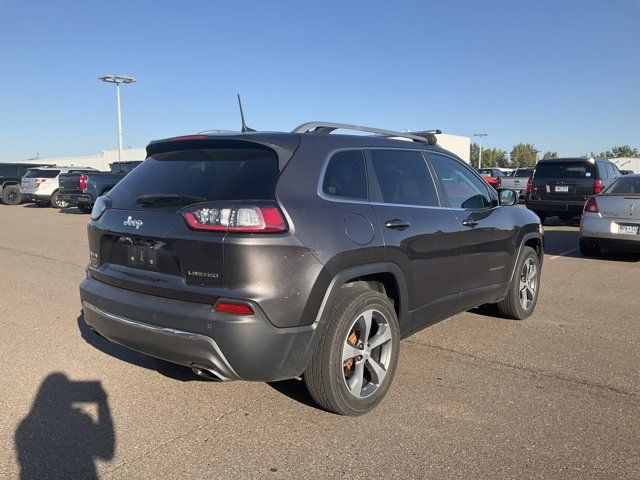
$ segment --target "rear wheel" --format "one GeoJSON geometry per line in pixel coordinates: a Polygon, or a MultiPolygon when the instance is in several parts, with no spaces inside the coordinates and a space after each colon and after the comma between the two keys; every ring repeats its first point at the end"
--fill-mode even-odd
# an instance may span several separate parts
{"type": "Polygon", "coordinates": [[[597,256],[600,252],[600,248],[596,242],[588,240],[580,239],[579,242],[579,247],[582,254],[586,256],[597,256]]]}
{"type": "Polygon", "coordinates": [[[84,204],[78,204],[77,206],[79,210],[83,213],[87,214],[91,213],[92,209],[92,205],[84,204]]]}
{"type": "Polygon", "coordinates": [[[60,208],[58,209],[66,208],[69,206],[68,202],[61,199],[59,191],[55,191],[57,192],[54,192],[51,198],[51,206],[54,208],[60,208]]]}
{"type": "Polygon", "coordinates": [[[16,185],[11,185],[6,187],[2,191],[2,202],[7,205],[17,205],[21,203],[21,198],[20,187],[16,185]]]}
{"type": "Polygon", "coordinates": [[[327,326],[309,365],[304,374],[304,381],[312,397],[322,408],[338,414],[356,416],[368,412],[381,402],[390,387],[396,368],[398,357],[400,336],[396,313],[390,300],[380,292],[358,287],[344,287],[330,312],[327,326]]]}
{"type": "Polygon", "coordinates": [[[522,320],[530,316],[534,312],[538,297],[540,272],[539,263],[539,259],[534,249],[525,245],[521,251],[517,261],[515,273],[508,290],[507,296],[501,301],[497,303],[498,310],[505,317],[518,320],[522,320]]]}

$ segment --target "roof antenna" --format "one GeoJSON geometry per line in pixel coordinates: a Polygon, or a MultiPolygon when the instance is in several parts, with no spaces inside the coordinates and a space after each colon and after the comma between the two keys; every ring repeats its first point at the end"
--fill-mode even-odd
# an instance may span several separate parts
{"type": "Polygon", "coordinates": [[[250,132],[254,132],[257,131],[247,126],[246,124],[241,101],[240,96],[238,93],[237,96],[241,116],[242,126],[241,130],[243,133],[250,132]]]}

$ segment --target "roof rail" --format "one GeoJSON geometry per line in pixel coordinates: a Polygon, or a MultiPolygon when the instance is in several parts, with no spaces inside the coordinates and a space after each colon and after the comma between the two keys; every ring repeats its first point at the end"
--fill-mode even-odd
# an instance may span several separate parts
{"type": "Polygon", "coordinates": [[[381,129],[356,125],[317,121],[302,124],[294,129],[291,133],[314,133],[329,134],[338,129],[357,131],[392,137],[399,137],[414,140],[412,141],[426,143],[432,145],[436,144],[437,140],[434,134],[440,134],[441,130],[426,131],[422,131],[418,134],[381,129]]]}

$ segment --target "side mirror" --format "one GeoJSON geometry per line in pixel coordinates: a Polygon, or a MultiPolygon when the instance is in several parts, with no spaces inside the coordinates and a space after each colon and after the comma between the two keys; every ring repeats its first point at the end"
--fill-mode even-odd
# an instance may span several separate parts
{"type": "Polygon", "coordinates": [[[514,190],[506,189],[499,189],[499,204],[502,206],[511,206],[516,205],[518,198],[518,194],[514,190]]]}

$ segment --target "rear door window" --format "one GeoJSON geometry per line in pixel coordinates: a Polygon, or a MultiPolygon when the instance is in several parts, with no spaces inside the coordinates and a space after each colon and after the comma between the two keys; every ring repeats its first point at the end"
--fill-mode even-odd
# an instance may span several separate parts
{"type": "Polygon", "coordinates": [[[443,155],[429,153],[429,157],[437,176],[448,199],[450,207],[454,208],[473,209],[480,209],[492,206],[492,198],[484,181],[477,177],[470,169],[459,162],[443,155]]]}
{"type": "Polygon", "coordinates": [[[323,179],[323,193],[330,195],[340,197],[356,199],[367,199],[366,172],[362,150],[350,150],[335,153],[331,158],[327,166],[323,179]]]}
{"type": "Polygon", "coordinates": [[[539,162],[535,171],[535,178],[565,178],[569,179],[586,178],[595,178],[595,166],[593,163],[586,161],[572,161],[568,162],[539,162]]]}
{"type": "Polygon", "coordinates": [[[43,170],[37,169],[29,169],[24,176],[24,178],[56,178],[60,172],[60,170],[56,170],[44,169],[43,170]]]}
{"type": "Polygon", "coordinates": [[[423,206],[439,206],[439,202],[436,188],[422,153],[418,151],[386,150],[371,150],[370,153],[374,176],[377,182],[384,203],[423,206]]]}
{"type": "Polygon", "coordinates": [[[227,147],[173,151],[153,154],[120,181],[109,194],[118,208],[134,208],[138,196],[146,194],[174,194],[193,197],[201,197],[207,201],[268,200],[274,199],[276,182],[279,172],[277,155],[274,151],[265,147],[227,147]]]}

